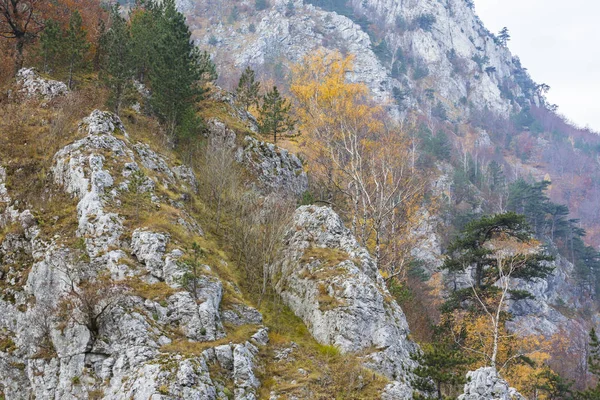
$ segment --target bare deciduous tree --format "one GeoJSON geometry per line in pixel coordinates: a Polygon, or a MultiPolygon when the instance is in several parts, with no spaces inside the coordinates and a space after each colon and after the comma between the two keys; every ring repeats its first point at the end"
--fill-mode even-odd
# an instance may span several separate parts
{"type": "Polygon", "coordinates": [[[43,28],[43,21],[39,13],[39,9],[45,2],[42,0],[0,0],[0,37],[14,40],[16,53],[15,64],[15,74],[23,65],[23,52],[25,44],[39,33],[43,28]]]}
{"type": "Polygon", "coordinates": [[[201,183],[204,187],[204,191],[209,195],[209,201],[215,210],[215,218],[216,230],[219,231],[221,227],[221,220],[224,206],[228,199],[232,197],[234,193],[240,187],[240,176],[239,167],[235,159],[233,138],[226,135],[210,137],[204,151],[201,168],[203,172],[200,178],[201,183]]]}
{"type": "Polygon", "coordinates": [[[125,285],[112,281],[109,277],[100,275],[88,276],[89,265],[82,261],[86,258],[79,256],[74,265],[68,265],[54,266],[65,276],[64,281],[68,286],[68,290],[57,306],[55,315],[64,328],[70,323],[86,327],[90,334],[90,339],[86,350],[90,350],[98,337],[103,322],[110,312],[123,300],[126,290],[125,285]]]}

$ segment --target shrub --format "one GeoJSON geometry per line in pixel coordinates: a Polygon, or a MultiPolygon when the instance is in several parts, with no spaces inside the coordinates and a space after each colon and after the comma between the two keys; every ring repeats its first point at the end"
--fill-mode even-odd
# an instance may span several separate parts
{"type": "Polygon", "coordinates": [[[266,0],[256,0],[255,3],[255,7],[257,11],[266,10],[264,9],[268,8],[268,4],[266,0]]]}
{"type": "Polygon", "coordinates": [[[401,31],[404,31],[408,29],[408,24],[406,20],[402,16],[398,16],[396,19],[395,24],[397,29],[401,31]]]}
{"type": "Polygon", "coordinates": [[[429,74],[429,70],[427,66],[423,63],[418,63],[415,68],[413,72],[413,79],[415,80],[419,80],[424,78],[428,76],[429,74]]]}
{"type": "Polygon", "coordinates": [[[432,115],[437,118],[444,121],[448,119],[447,112],[447,111],[443,104],[439,101],[438,102],[432,110],[432,115]]]}
{"type": "Polygon", "coordinates": [[[392,90],[393,97],[397,104],[400,105],[408,98],[409,92],[408,90],[403,90],[395,86],[392,90]]]}
{"type": "Polygon", "coordinates": [[[416,18],[415,23],[416,27],[421,29],[425,31],[431,31],[431,30],[436,22],[436,18],[433,14],[427,13],[423,14],[416,18]]]}

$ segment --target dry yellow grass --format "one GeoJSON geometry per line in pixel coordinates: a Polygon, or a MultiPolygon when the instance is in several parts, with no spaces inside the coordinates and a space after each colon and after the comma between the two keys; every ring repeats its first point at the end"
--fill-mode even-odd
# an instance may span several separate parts
{"type": "MultiPolygon", "coordinates": [[[[0,108],[0,159],[9,161],[10,193],[33,209],[45,235],[59,234],[75,241],[76,219],[76,200],[58,190],[47,192],[43,188],[55,186],[50,182],[49,170],[52,164],[52,156],[62,147],[78,138],[77,122],[95,108],[104,109],[104,94],[93,96],[92,77],[82,81],[82,90],[44,109],[40,103],[4,104],[0,108]]],[[[317,344],[303,323],[271,293],[261,306],[266,325],[270,330],[270,345],[261,349],[259,356],[261,363],[259,374],[262,384],[259,397],[268,399],[271,389],[283,395],[299,394],[311,399],[369,399],[377,397],[388,380],[361,367],[356,357],[343,355],[334,347],[317,344]],[[288,347],[293,340],[299,346],[292,354],[293,360],[278,363],[273,360],[275,351],[288,347]]],[[[159,209],[151,208],[143,210],[135,221],[126,222],[126,235],[139,226],[171,234],[171,246],[188,247],[196,241],[205,252],[201,262],[208,265],[222,280],[232,282],[224,284],[223,308],[235,303],[246,303],[255,294],[245,291],[236,259],[221,233],[208,233],[202,237],[190,234],[176,222],[182,211],[164,203],[159,209]]],[[[132,142],[141,141],[149,144],[154,150],[166,155],[176,164],[179,154],[170,149],[155,119],[124,111],[122,117],[132,142]]],[[[162,347],[163,352],[197,356],[208,348],[231,342],[238,343],[248,340],[257,330],[256,326],[248,325],[237,328],[227,327],[227,337],[213,342],[191,342],[175,334],[173,343],[162,347]]],[[[207,100],[200,105],[200,115],[206,119],[217,118],[228,124],[239,136],[251,133],[245,125],[234,117],[228,105],[207,100]]],[[[175,291],[164,283],[148,284],[137,278],[126,283],[141,297],[162,301],[175,291]]],[[[310,249],[305,255],[306,261],[315,256],[326,266],[334,266],[350,257],[339,250],[310,249]]],[[[206,231],[211,224],[211,211],[197,197],[185,206],[206,231]]],[[[159,194],[172,200],[181,194],[174,191],[164,191],[159,194]]],[[[127,217],[132,211],[127,204],[117,212],[127,217]]],[[[68,244],[76,248],[76,242],[68,244]]]]}
{"type": "Polygon", "coordinates": [[[271,390],[287,398],[294,396],[315,399],[379,399],[382,390],[388,382],[386,378],[367,370],[361,366],[355,355],[343,355],[336,347],[320,344],[315,341],[302,321],[283,305],[270,301],[262,309],[266,324],[270,330],[270,346],[261,350],[260,357],[263,365],[259,377],[262,383],[260,390],[260,398],[268,398],[271,390]],[[291,346],[291,342],[297,343],[298,348],[292,351],[287,360],[277,361],[274,358],[276,352],[291,346]]]}
{"type": "Polygon", "coordinates": [[[237,327],[226,327],[227,336],[221,339],[215,341],[205,342],[198,342],[180,338],[175,340],[171,343],[161,347],[161,351],[169,353],[175,353],[190,356],[198,356],[202,354],[202,352],[210,348],[230,343],[243,343],[249,339],[258,330],[256,325],[244,325],[237,327]]]}
{"type": "Polygon", "coordinates": [[[166,282],[149,283],[145,282],[138,277],[134,277],[132,278],[128,278],[125,282],[133,291],[134,294],[143,298],[160,302],[163,301],[172,295],[180,291],[171,287],[166,282]]]}

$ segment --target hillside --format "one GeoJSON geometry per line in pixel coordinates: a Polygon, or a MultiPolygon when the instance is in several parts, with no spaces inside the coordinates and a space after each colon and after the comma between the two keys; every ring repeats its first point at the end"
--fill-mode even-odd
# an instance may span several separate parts
{"type": "Polygon", "coordinates": [[[220,76],[219,81],[224,87],[233,89],[241,70],[249,64],[263,77],[284,84],[290,68],[307,54],[321,48],[353,55],[356,61],[348,79],[367,84],[373,98],[404,118],[414,114],[429,121],[427,126],[433,134],[442,129],[450,137],[458,159],[469,160],[482,176],[471,180],[486,180],[487,165],[494,160],[501,164],[509,182],[521,177],[538,181],[547,178],[554,182],[550,195],[555,202],[568,205],[587,231],[589,244],[600,246],[596,231],[599,222],[596,205],[598,197],[596,155],[600,143],[596,134],[570,126],[550,110],[554,108],[543,99],[548,85],[535,83],[517,57],[511,54],[503,40],[487,30],[477,16],[471,2],[462,0],[439,1],[286,1],[280,0],[261,11],[246,3],[226,2],[214,8],[215,1],[181,2],[197,44],[211,53],[217,61],[220,76]]]}
{"type": "MultiPolygon", "coordinates": [[[[214,209],[197,194],[210,183],[194,178],[204,173],[182,165],[175,154],[154,152],[161,140],[152,121],[132,112],[124,125],[116,115],[96,110],[80,120],[96,102],[85,93],[59,95],[54,100],[22,99],[3,107],[2,188],[2,340],[1,387],[4,398],[147,398],[154,394],[172,398],[264,398],[274,393],[297,393],[314,398],[326,398],[328,393],[344,393],[353,398],[371,398],[388,384],[386,377],[365,372],[353,357],[342,354],[330,339],[320,338],[318,344],[292,312],[269,295],[261,302],[248,279],[233,243],[222,242],[224,234],[214,231],[214,209]],[[188,283],[190,269],[198,281],[188,283]],[[260,313],[252,305],[261,304],[260,313]]],[[[248,155],[250,172],[255,161],[281,166],[277,178],[288,175],[277,188],[269,184],[268,174],[255,176],[267,196],[287,196],[281,192],[307,181],[295,157],[246,135],[243,153],[248,155]]],[[[363,285],[368,282],[374,287],[356,296],[371,296],[386,292],[364,248],[348,250],[348,257],[360,257],[368,266],[363,274],[360,262],[352,267],[363,285]]],[[[339,235],[340,226],[312,226],[320,217],[315,213],[332,211],[312,209],[299,212],[293,233],[303,225],[308,236],[314,231],[339,235]]],[[[227,137],[236,149],[236,133],[214,119],[209,132],[216,142],[227,137]]],[[[391,332],[387,340],[397,344],[406,338],[406,322],[399,331],[391,332]]],[[[371,346],[352,337],[344,340],[352,352],[371,346]]],[[[220,230],[235,224],[230,204],[220,230]]],[[[319,260],[328,255],[327,251],[311,256],[311,268],[319,268],[319,260]]],[[[336,305],[317,306],[316,312],[324,306],[324,318],[337,311],[336,305]]],[[[376,323],[372,315],[363,315],[364,324],[376,323]]],[[[398,320],[405,319],[400,309],[392,302],[398,320]]],[[[215,103],[234,115],[229,103],[215,103]]],[[[393,328],[395,321],[382,320],[379,324],[393,328]]],[[[347,329],[364,329],[365,325],[352,328],[352,322],[343,322],[347,329]]],[[[327,263],[318,274],[336,266],[327,263]]],[[[303,246],[298,245],[296,254],[303,254],[303,246]]],[[[397,373],[382,369],[390,378],[397,373]]],[[[236,218],[256,218],[244,213],[236,218]]],[[[261,229],[257,219],[251,229],[261,229]]],[[[246,230],[245,235],[263,234],[246,230]]]]}
{"type": "Polygon", "coordinates": [[[274,0],[268,1],[172,0],[111,6],[92,0],[59,0],[51,6],[31,0],[16,0],[21,6],[0,14],[0,84],[0,399],[442,399],[590,399],[599,393],[600,340],[597,336],[600,287],[599,135],[570,126],[544,98],[548,85],[535,83],[507,46],[508,32],[493,34],[484,27],[469,0],[274,0]]]}
{"type": "MultiPolygon", "coordinates": [[[[263,78],[287,86],[295,64],[301,62],[305,55],[323,49],[327,52],[339,51],[354,56],[353,68],[347,74],[349,81],[365,83],[375,101],[383,106],[393,118],[403,120],[421,140],[421,152],[438,164],[438,185],[446,204],[436,229],[428,230],[428,242],[419,246],[413,253],[432,264],[426,269],[433,271],[449,238],[448,232],[482,213],[494,213],[511,209],[529,216],[532,224],[547,224],[539,221],[572,221],[563,237],[557,238],[553,228],[538,227],[538,236],[551,244],[561,256],[557,276],[560,284],[543,284],[535,297],[545,305],[534,307],[538,314],[535,325],[546,334],[564,329],[573,333],[573,346],[583,345],[588,340],[584,321],[596,311],[594,281],[588,272],[596,269],[595,259],[586,261],[565,249],[578,241],[576,232],[585,229],[584,241],[588,245],[598,247],[597,181],[598,167],[596,160],[599,138],[597,134],[572,127],[561,118],[543,96],[548,86],[536,83],[516,56],[511,54],[502,35],[490,33],[477,16],[472,3],[464,0],[439,1],[285,1],[281,0],[262,10],[245,3],[221,3],[221,7],[214,7],[214,2],[180,2],[198,45],[213,54],[219,67],[221,85],[233,89],[240,71],[249,64],[263,78]],[[516,207],[518,182],[522,179],[533,185],[544,180],[551,181],[544,194],[547,206],[539,204],[540,214],[524,206],[516,207]],[[584,314],[575,329],[558,323],[563,304],[584,314]],[[444,146],[444,140],[450,148],[449,155],[434,146],[444,146]],[[558,206],[568,206],[567,214],[557,215],[558,206]],[[554,286],[563,287],[558,295],[554,286]]],[[[311,148],[292,145],[310,160],[311,148]]],[[[526,306],[525,314],[534,312],[526,306]]]]}

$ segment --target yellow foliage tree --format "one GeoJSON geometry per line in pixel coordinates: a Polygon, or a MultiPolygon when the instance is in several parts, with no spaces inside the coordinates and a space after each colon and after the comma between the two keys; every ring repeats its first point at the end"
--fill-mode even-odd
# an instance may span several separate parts
{"type": "Polygon", "coordinates": [[[543,336],[520,330],[515,326],[510,330],[506,328],[511,316],[507,309],[507,303],[514,291],[512,279],[536,257],[540,250],[540,242],[530,238],[525,240],[500,232],[482,245],[488,252],[488,258],[493,261],[496,267],[487,269],[484,273],[489,274],[489,282],[494,282],[492,287],[478,286],[472,278],[470,282],[470,306],[457,308],[447,318],[456,341],[468,352],[476,356],[476,361],[472,367],[474,369],[484,366],[494,367],[508,382],[523,394],[534,395],[536,399],[544,399],[544,393],[538,393],[538,389],[548,383],[549,374],[541,373],[549,370],[547,364],[550,359],[550,351],[560,345],[559,337],[549,339],[543,336]]]}
{"type": "MultiPolygon", "coordinates": [[[[534,334],[525,334],[525,332],[509,332],[506,328],[506,324],[501,324],[498,333],[498,349],[496,363],[498,372],[514,387],[522,394],[529,398],[543,400],[547,398],[545,392],[539,389],[550,384],[550,374],[545,373],[551,371],[547,364],[551,357],[549,353],[565,346],[565,336],[557,335],[550,338],[534,334]]],[[[474,363],[468,368],[474,370],[483,366],[489,365],[489,358],[493,351],[494,345],[494,338],[490,333],[491,329],[489,320],[486,316],[469,313],[465,311],[455,311],[451,317],[452,332],[456,341],[469,353],[476,356],[474,363]]]]}
{"type": "Polygon", "coordinates": [[[425,182],[410,165],[411,155],[410,142],[400,127],[390,121],[382,107],[373,103],[368,89],[364,84],[349,82],[348,75],[352,73],[353,57],[321,51],[307,56],[302,63],[293,67],[291,90],[296,100],[296,110],[312,175],[316,180],[320,198],[337,206],[338,210],[350,221],[352,231],[362,244],[368,247],[375,255],[380,267],[389,277],[401,274],[404,270],[412,248],[410,231],[418,222],[417,216],[422,204],[425,182]]]}

